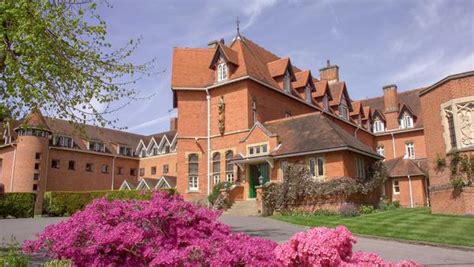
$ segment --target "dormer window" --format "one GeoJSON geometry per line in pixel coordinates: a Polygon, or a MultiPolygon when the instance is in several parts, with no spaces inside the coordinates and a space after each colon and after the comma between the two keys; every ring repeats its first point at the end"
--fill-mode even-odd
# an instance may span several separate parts
{"type": "Polygon", "coordinates": [[[132,148],[130,147],[123,146],[119,146],[119,151],[118,151],[120,155],[128,156],[132,156],[132,148]]]}
{"type": "Polygon", "coordinates": [[[327,94],[325,94],[323,98],[323,100],[324,110],[327,111],[329,110],[329,98],[327,94]]]}
{"type": "Polygon", "coordinates": [[[289,94],[291,91],[291,79],[290,72],[287,70],[284,76],[283,81],[283,88],[285,92],[289,94]]]}
{"type": "Polygon", "coordinates": [[[405,112],[402,117],[401,117],[399,122],[400,126],[401,129],[412,128],[413,128],[413,118],[409,113],[405,112]]]}
{"type": "Polygon", "coordinates": [[[376,133],[384,132],[385,130],[384,123],[381,119],[377,117],[377,119],[376,117],[373,123],[373,132],[376,133]]]}
{"type": "Polygon", "coordinates": [[[89,150],[100,152],[105,152],[105,147],[103,143],[98,141],[89,141],[89,150]]]}
{"type": "Polygon", "coordinates": [[[307,103],[311,103],[312,96],[311,92],[312,94],[312,87],[308,85],[307,87],[306,85],[305,92],[305,100],[307,103]]]}
{"type": "Polygon", "coordinates": [[[71,137],[59,135],[55,135],[53,138],[53,145],[57,146],[64,147],[72,148],[74,144],[73,140],[71,137]]]}
{"type": "Polygon", "coordinates": [[[228,79],[228,67],[227,63],[222,60],[221,60],[217,67],[217,82],[220,82],[228,79]]]}

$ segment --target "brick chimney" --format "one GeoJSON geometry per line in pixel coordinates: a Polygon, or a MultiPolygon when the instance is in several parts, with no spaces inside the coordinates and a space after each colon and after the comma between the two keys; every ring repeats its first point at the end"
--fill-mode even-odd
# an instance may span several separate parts
{"type": "Polygon", "coordinates": [[[178,122],[178,118],[176,117],[174,117],[170,119],[170,131],[177,131],[178,122]]]}
{"type": "Polygon", "coordinates": [[[328,83],[331,83],[339,81],[339,67],[336,65],[331,65],[329,60],[327,60],[327,66],[319,70],[320,74],[320,80],[324,81],[328,81],[328,83]]]}
{"type": "Polygon", "coordinates": [[[385,108],[384,112],[387,113],[394,112],[398,112],[398,107],[397,90],[397,86],[394,84],[390,84],[392,85],[387,85],[383,87],[384,97],[384,102],[385,108]]]}

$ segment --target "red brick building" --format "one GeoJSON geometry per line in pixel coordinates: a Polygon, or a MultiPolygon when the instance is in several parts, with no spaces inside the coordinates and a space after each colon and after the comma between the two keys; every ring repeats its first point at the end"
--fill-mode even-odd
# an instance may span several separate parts
{"type": "Polygon", "coordinates": [[[0,181],[8,191],[91,190],[142,187],[147,188],[164,185],[173,186],[188,200],[204,200],[218,181],[234,181],[238,200],[255,198],[255,187],[262,182],[282,180],[282,166],[291,162],[299,162],[307,165],[313,178],[325,180],[344,176],[356,179],[364,177],[366,166],[377,160],[385,158],[390,178],[383,190],[390,199],[408,207],[428,205],[428,181],[425,170],[426,154],[423,116],[419,97],[420,89],[398,93],[395,85],[383,87],[383,97],[354,101],[350,97],[347,84],[339,78],[339,66],[329,64],[320,70],[317,78],[310,70],[301,70],[288,58],[281,58],[238,34],[231,43],[211,42],[207,48],[175,48],[173,52],[172,80],[173,100],[179,118],[172,120],[169,132],[146,136],[85,125],[80,132],[72,125],[64,121],[42,117],[40,112],[34,112],[20,125],[11,122],[5,127],[0,154],[0,181]]]}

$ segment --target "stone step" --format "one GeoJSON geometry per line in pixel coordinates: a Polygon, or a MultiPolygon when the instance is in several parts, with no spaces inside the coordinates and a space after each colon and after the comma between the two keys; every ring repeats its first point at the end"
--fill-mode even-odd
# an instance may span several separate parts
{"type": "Polygon", "coordinates": [[[224,212],[224,214],[230,215],[241,216],[257,216],[259,215],[256,201],[254,200],[248,200],[244,201],[237,201],[233,204],[231,208],[224,212]]]}

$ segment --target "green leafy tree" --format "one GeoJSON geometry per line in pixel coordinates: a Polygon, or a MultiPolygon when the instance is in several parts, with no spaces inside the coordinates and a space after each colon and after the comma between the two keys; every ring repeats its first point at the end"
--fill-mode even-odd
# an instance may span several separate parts
{"type": "MultiPolygon", "coordinates": [[[[132,64],[130,58],[141,40],[131,40],[122,48],[114,49],[107,39],[107,24],[97,13],[97,2],[92,0],[0,0],[0,118],[8,116],[20,117],[33,108],[39,108],[47,114],[54,114],[60,118],[76,122],[97,124],[103,126],[113,124],[116,120],[108,120],[106,115],[126,105],[138,97],[138,91],[132,86],[138,79],[151,74],[154,59],[142,64],[132,64]],[[123,99],[120,104],[112,104],[123,99]]],[[[100,2],[108,7],[112,7],[106,2],[100,2]]]]}

